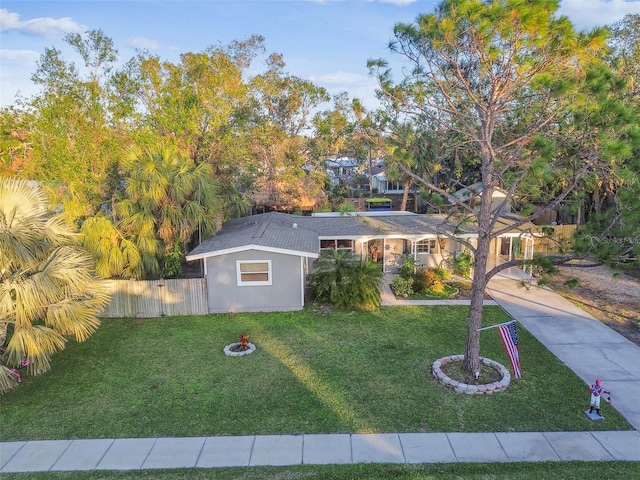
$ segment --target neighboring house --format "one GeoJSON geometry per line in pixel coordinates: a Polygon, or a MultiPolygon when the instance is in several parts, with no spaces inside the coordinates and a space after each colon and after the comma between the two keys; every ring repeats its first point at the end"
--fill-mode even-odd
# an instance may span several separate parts
{"type": "Polygon", "coordinates": [[[341,157],[339,158],[326,159],[324,162],[325,168],[330,181],[334,186],[340,183],[350,184],[354,176],[361,173],[361,163],[358,159],[346,157],[341,157]]]}
{"type": "Polygon", "coordinates": [[[371,182],[373,190],[381,194],[403,194],[404,190],[404,184],[399,181],[394,181],[390,180],[387,176],[386,170],[383,170],[373,175],[371,182]]]}
{"type": "MultiPolygon", "coordinates": [[[[468,186],[456,191],[453,195],[457,200],[462,202],[467,203],[476,208],[479,208],[480,202],[483,192],[483,185],[481,181],[468,186]]],[[[497,208],[502,207],[502,213],[507,214],[511,212],[511,206],[510,202],[504,202],[507,196],[507,192],[501,188],[497,188],[493,191],[492,198],[492,204],[491,208],[494,212],[497,208]]],[[[453,204],[455,202],[449,202],[453,204]]]]}
{"type": "MultiPolygon", "coordinates": [[[[324,162],[325,169],[331,185],[345,184],[353,186],[354,178],[359,175],[363,175],[369,178],[370,186],[372,190],[380,194],[401,195],[404,193],[404,186],[403,182],[390,180],[387,176],[386,169],[386,165],[384,159],[378,158],[367,160],[359,160],[354,158],[344,157],[326,159],[324,162]]],[[[418,191],[415,187],[411,191],[418,191]]]]}
{"type": "MultiPolygon", "coordinates": [[[[301,310],[304,306],[304,291],[306,275],[313,270],[313,261],[324,249],[350,250],[362,258],[368,258],[378,262],[385,272],[392,273],[398,271],[403,253],[413,255],[419,266],[434,267],[453,259],[463,249],[462,238],[474,244],[477,234],[459,232],[447,217],[439,215],[424,215],[394,211],[395,212],[320,213],[309,216],[300,216],[276,212],[271,212],[233,220],[225,223],[217,235],[206,240],[187,255],[187,261],[203,260],[208,289],[209,313],[301,310]]],[[[494,263],[500,263],[517,255],[521,258],[532,258],[535,226],[528,225],[505,234],[494,241],[491,252],[494,263]]],[[[507,219],[496,228],[509,225],[507,219]]]]}

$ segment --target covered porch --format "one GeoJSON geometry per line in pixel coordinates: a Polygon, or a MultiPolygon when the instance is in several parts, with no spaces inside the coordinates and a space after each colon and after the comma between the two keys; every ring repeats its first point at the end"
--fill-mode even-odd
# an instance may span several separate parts
{"type": "MultiPolygon", "coordinates": [[[[434,235],[422,236],[424,237],[403,238],[383,237],[361,241],[358,250],[363,258],[368,258],[381,265],[385,274],[394,274],[398,272],[402,264],[401,256],[409,253],[415,259],[417,267],[424,268],[433,268],[442,266],[449,263],[458,254],[464,250],[462,242],[452,238],[434,235]]],[[[534,252],[535,237],[529,234],[515,233],[507,233],[493,240],[490,249],[490,253],[487,263],[487,272],[496,266],[512,260],[532,260],[534,252]]],[[[519,267],[510,267],[497,274],[498,277],[519,280],[530,280],[532,276],[532,265],[524,265],[519,267]]],[[[475,239],[471,238],[465,239],[475,244],[475,239]]]]}
{"type": "Polygon", "coordinates": [[[448,259],[462,248],[458,241],[448,238],[431,234],[427,236],[399,237],[384,237],[362,240],[358,249],[363,259],[367,258],[381,264],[384,272],[390,274],[397,273],[402,265],[402,255],[410,255],[414,258],[416,265],[422,268],[433,268],[441,266],[444,260],[448,259]]]}
{"type": "MultiPolygon", "coordinates": [[[[496,266],[514,260],[520,260],[525,261],[533,259],[535,242],[535,237],[528,233],[515,232],[503,234],[492,241],[491,252],[487,264],[487,270],[491,270],[496,266]]],[[[523,265],[519,267],[511,267],[501,271],[498,275],[499,277],[520,280],[531,279],[532,275],[532,265],[523,265]]]]}

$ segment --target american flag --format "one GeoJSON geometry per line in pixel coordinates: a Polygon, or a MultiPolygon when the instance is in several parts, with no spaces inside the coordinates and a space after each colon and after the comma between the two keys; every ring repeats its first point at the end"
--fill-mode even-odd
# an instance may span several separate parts
{"type": "Polygon", "coordinates": [[[521,378],[518,347],[517,333],[515,320],[507,324],[499,326],[498,330],[503,344],[511,362],[515,378],[521,378]]]}

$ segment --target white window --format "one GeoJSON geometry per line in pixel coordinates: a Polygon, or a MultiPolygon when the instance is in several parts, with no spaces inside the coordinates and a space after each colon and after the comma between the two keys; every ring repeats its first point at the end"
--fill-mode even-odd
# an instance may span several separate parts
{"type": "Polygon", "coordinates": [[[437,253],[436,243],[436,239],[427,239],[416,242],[416,253],[425,253],[430,254],[437,253]]]}
{"type": "Polygon", "coordinates": [[[403,190],[404,186],[400,183],[398,182],[388,181],[386,187],[386,191],[394,191],[403,190]]]}
{"type": "Polygon", "coordinates": [[[328,239],[320,241],[320,246],[321,250],[328,250],[332,249],[341,250],[349,250],[353,251],[354,247],[354,243],[353,240],[347,239],[328,239]]]}
{"type": "Polygon", "coordinates": [[[265,260],[261,261],[236,261],[237,271],[237,286],[251,286],[272,285],[272,279],[271,260],[265,260]]]}

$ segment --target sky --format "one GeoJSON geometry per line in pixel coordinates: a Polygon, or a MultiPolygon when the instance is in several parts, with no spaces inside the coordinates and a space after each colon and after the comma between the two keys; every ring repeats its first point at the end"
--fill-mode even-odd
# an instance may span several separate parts
{"type": "MultiPolygon", "coordinates": [[[[63,40],[65,33],[100,29],[112,39],[122,64],[135,55],[136,49],[144,49],[166,61],[178,62],[180,53],[205,51],[211,45],[226,45],[235,40],[243,40],[254,34],[263,35],[266,51],[282,54],[289,74],[308,80],[327,89],[331,95],[345,91],[353,98],[360,98],[368,108],[376,108],[375,92],[376,84],[369,74],[366,64],[368,59],[386,58],[396,73],[402,68],[401,59],[388,50],[395,23],[412,23],[419,14],[431,13],[439,0],[126,0],[77,0],[67,1],[45,0],[0,0],[0,106],[5,107],[14,104],[18,95],[29,97],[38,91],[30,79],[45,48],[56,48],[62,51],[65,59],[79,61],[63,40]]],[[[561,0],[559,13],[569,17],[578,30],[584,30],[600,25],[609,25],[621,19],[628,13],[640,13],[640,0],[561,0]]]]}

